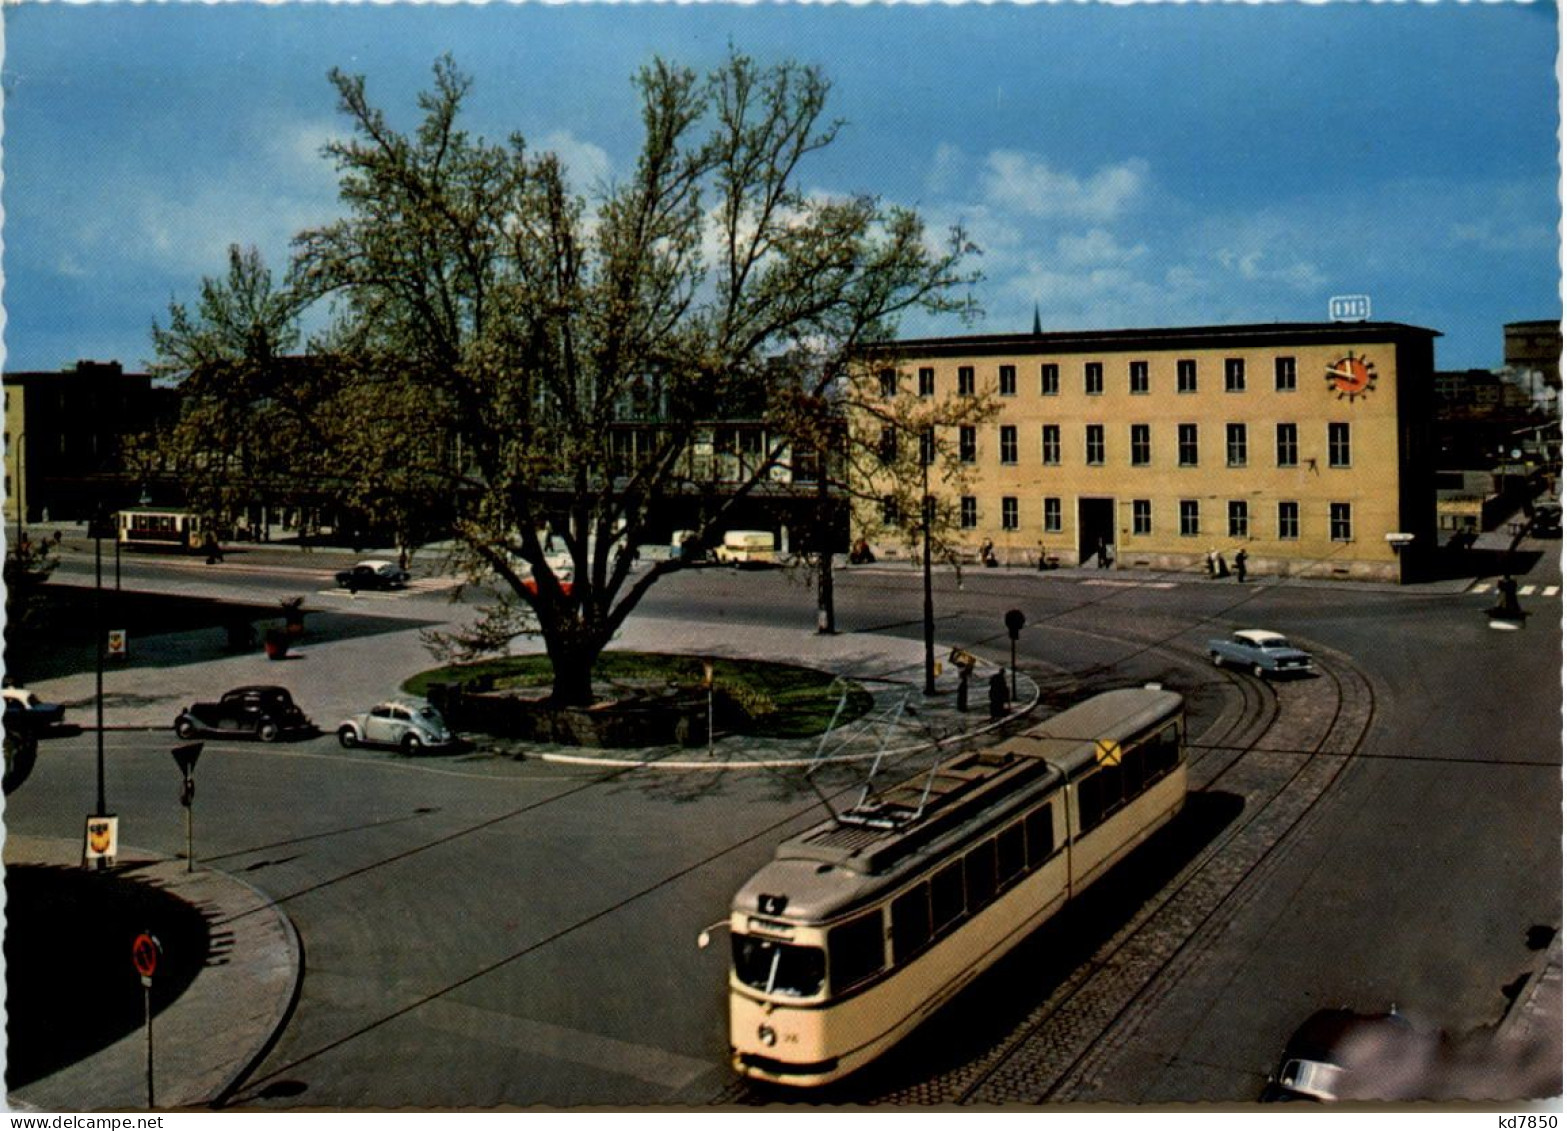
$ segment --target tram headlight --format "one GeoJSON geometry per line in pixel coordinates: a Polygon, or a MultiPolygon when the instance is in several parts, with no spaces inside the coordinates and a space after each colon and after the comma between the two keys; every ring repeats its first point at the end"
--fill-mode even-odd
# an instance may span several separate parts
{"type": "Polygon", "coordinates": [[[763,1045],[770,1048],[776,1045],[777,1041],[777,1032],[769,1025],[763,1024],[758,1027],[757,1034],[758,1038],[763,1045]]]}

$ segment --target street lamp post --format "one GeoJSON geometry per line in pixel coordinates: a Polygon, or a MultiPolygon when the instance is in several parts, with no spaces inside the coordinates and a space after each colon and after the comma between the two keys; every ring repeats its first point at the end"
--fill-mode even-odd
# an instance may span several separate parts
{"type": "Polygon", "coordinates": [[[935,675],[934,614],[931,556],[931,535],[930,530],[932,503],[929,492],[928,477],[929,460],[933,453],[925,451],[923,439],[920,454],[922,487],[921,508],[923,545],[922,552],[923,593],[924,671],[925,682],[924,693],[928,696],[936,695],[935,675]]]}
{"type": "MultiPolygon", "coordinates": [[[[104,745],[104,654],[105,632],[102,611],[102,505],[96,508],[93,524],[95,548],[95,581],[94,614],[96,686],[96,717],[97,731],[96,744],[97,800],[96,815],[101,817],[107,815],[104,745]]],[[[104,867],[104,860],[99,857],[99,868],[104,867]]]]}

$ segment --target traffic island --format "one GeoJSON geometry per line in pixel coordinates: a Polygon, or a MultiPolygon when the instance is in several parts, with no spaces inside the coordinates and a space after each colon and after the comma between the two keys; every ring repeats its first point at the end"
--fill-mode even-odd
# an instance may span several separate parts
{"type": "Polygon", "coordinates": [[[595,702],[587,707],[554,703],[547,692],[554,673],[547,657],[538,655],[506,658],[436,669],[414,677],[403,685],[406,692],[428,698],[455,729],[528,742],[615,749],[705,745],[713,734],[789,739],[817,735],[835,722],[843,726],[869,711],[873,696],[858,684],[809,667],[742,659],[704,660],[698,657],[639,652],[604,652],[594,674],[595,702]]]}

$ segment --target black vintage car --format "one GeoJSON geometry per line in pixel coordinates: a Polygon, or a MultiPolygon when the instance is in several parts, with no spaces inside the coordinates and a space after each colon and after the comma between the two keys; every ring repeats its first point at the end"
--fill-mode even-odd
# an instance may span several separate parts
{"type": "Polygon", "coordinates": [[[195,703],[180,713],[174,724],[175,733],[182,738],[190,738],[200,733],[249,735],[268,742],[275,741],[287,734],[309,733],[315,730],[313,723],[293,701],[287,689],[278,686],[258,685],[237,688],[224,693],[217,702],[195,703]]]}
{"type": "Polygon", "coordinates": [[[390,590],[404,588],[410,579],[410,573],[393,562],[373,559],[360,562],[349,569],[336,573],[336,584],[351,591],[366,590],[390,590]]]}

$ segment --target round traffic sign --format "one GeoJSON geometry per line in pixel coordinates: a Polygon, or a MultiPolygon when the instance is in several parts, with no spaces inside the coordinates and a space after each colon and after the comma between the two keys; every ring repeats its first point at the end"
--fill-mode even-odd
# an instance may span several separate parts
{"type": "Polygon", "coordinates": [[[150,978],[156,971],[159,956],[161,952],[161,946],[155,937],[148,933],[139,934],[133,944],[133,961],[138,972],[143,978],[150,978]]]}

